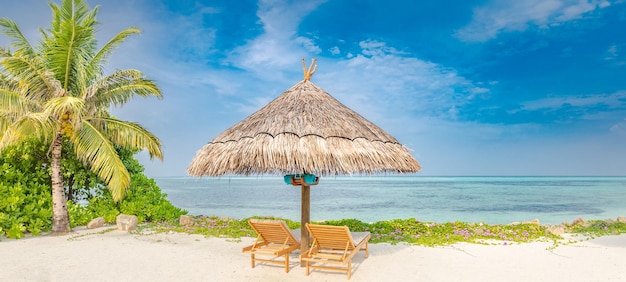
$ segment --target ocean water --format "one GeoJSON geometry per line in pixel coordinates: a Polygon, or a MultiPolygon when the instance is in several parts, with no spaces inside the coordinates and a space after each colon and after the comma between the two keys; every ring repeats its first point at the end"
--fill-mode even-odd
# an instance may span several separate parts
{"type": "MultiPolygon", "coordinates": [[[[365,222],[373,222],[381,220],[415,218],[421,221],[436,222],[460,221],[499,224],[537,219],[546,224],[569,222],[579,217],[587,219],[614,219],[619,216],[626,216],[626,177],[433,177],[411,176],[386,176],[382,177],[321,177],[319,184],[311,187],[310,220],[355,218],[365,222]]],[[[224,216],[240,219],[252,216],[273,216],[300,221],[301,187],[284,184],[282,177],[244,177],[234,176],[215,178],[171,177],[154,179],[175,206],[188,210],[190,214],[224,216]]]]}

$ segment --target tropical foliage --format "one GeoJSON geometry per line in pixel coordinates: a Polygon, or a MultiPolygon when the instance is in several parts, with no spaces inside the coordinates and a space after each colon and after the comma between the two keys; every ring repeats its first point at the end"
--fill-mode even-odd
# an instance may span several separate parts
{"type": "Polygon", "coordinates": [[[51,207],[50,178],[49,171],[45,169],[47,157],[47,147],[41,142],[34,140],[29,140],[17,146],[12,146],[5,149],[0,156],[0,204],[0,235],[5,234],[11,238],[21,238],[26,231],[35,235],[50,227],[51,222],[51,207]]]}
{"type": "Polygon", "coordinates": [[[98,195],[90,199],[87,205],[70,205],[70,215],[73,224],[80,225],[86,225],[92,219],[96,217],[103,217],[107,223],[115,223],[117,215],[121,213],[137,215],[139,222],[168,222],[177,221],[181,215],[185,214],[188,212],[172,205],[157,185],[155,181],[142,174],[133,174],[131,177],[131,187],[124,199],[119,202],[114,201],[109,190],[103,189],[98,190],[98,195]]]}
{"type": "MultiPolygon", "coordinates": [[[[52,212],[50,188],[50,159],[47,154],[48,146],[35,138],[16,145],[7,147],[0,155],[0,187],[0,236],[5,235],[10,238],[21,238],[27,233],[34,235],[51,230],[51,216],[52,212]]],[[[118,149],[119,154],[131,176],[131,188],[123,199],[118,202],[114,201],[110,191],[96,178],[94,173],[74,158],[66,157],[63,161],[64,171],[67,179],[78,175],[77,179],[95,179],[89,184],[85,181],[74,181],[74,185],[70,186],[66,180],[66,192],[72,200],[68,201],[69,216],[73,227],[79,225],[85,225],[95,217],[103,217],[107,223],[114,223],[117,215],[123,213],[136,215],[141,222],[147,221],[152,222],[177,220],[185,211],[175,207],[169,202],[154,181],[143,174],[143,167],[133,156],[133,151],[125,149],[118,149]]],[[[74,156],[68,152],[67,156],[74,156]]]]}
{"type": "MultiPolygon", "coordinates": [[[[50,3],[53,19],[49,28],[41,31],[42,37],[38,46],[31,45],[14,22],[8,19],[0,19],[0,28],[11,40],[13,49],[0,49],[0,153],[9,146],[33,138],[41,138],[49,144],[51,158],[50,165],[52,196],[52,232],[67,232],[70,228],[63,177],[63,150],[64,146],[70,146],[76,158],[88,166],[108,187],[114,201],[120,201],[131,184],[131,177],[118,154],[117,148],[128,148],[134,150],[147,150],[151,157],[162,158],[161,144],[158,138],[137,123],[119,120],[109,114],[109,107],[123,105],[134,96],[161,98],[160,90],[154,82],[145,78],[141,72],[136,70],[119,70],[105,76],[103,66],[113,51],[128,37],[139,32],[138,28],[129,28],[120,32],[98,49],[96,34],[98,6],[91,11],[85,0],[63,0],[61,5],[50,3]]],[[[73,175],[72,181],[88,181],[92,184],[94,179],[73,175]]]]}

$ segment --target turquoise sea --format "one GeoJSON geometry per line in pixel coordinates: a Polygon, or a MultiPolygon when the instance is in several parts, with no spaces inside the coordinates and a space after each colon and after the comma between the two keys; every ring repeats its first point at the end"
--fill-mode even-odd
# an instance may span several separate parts
{"type": "MultiPolygon", "coordinates": [[[[320,178],[319,185],[311,187],[311,220],[354,218],[367,222],[400,218],[415,218],[421,221],[436,222],[460,221],[499,224],[537,219],[546,224],[569,222],[579,217],[587,219],[608,219],[626,215],[626,177],[433,177],[411,176],[379,176],[373,177],[332,177],[320,178]]],[[[239,219],[254,216],[274,216],[300,221],[301,187],[284,184],[282,177],[246,177],[235,176],[215,178],[171,177],[154,179],[175,206],[188,210],[191,215],[210,215],[230,217],[239,219]]]]}

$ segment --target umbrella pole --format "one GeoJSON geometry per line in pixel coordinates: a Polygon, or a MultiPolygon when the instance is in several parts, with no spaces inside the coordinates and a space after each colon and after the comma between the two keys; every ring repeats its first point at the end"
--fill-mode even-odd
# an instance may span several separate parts
{"type": "MultiPolygon", "coordinates": [[[[303,188],[301,193],[302,197],[301,204],[301,255],[308,251],[309,246],[310,242],[308,231],[305,224],[310,222],[310,186],[303,183],[301,187],[303,188]]],[[[300,265],[301,267],[305,267],[305,262],[301,260],[300,265]]]]}

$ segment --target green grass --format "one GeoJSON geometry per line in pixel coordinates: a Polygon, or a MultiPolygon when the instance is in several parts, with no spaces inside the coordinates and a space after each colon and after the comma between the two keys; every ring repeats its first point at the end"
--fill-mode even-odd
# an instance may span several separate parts
{"type": "MultiPolygon", "coordinates": [[[[457,222],[440,223],[430,222],[422,222],[412,219],[397,219],[367,223],[354,219],[332,220],[313,223],[333,225],[344,225],[349,227],[351,231],[367,231],[372,233],[371,243],[404,243],[427,246],[442,246],[462,242],[485,244],[509,244],[539,241],[554,242],[563,238],[548,231],[546,226],[533,223],[525,223],[510,225],[457,222]]],[[[244,237],[256,237],[256,233],[251,229],[247,222],[249,218],[239,220],[212,216],[192,216],[191,224],[183,226],[176,223],[165,223],[153,224],[148,227],[155,232],[177,232],[203,235],[209,237],[222,237],[236,239],[244,237]]],[[[626,223],[609,220],[596,220],[562,225],[566,233],[580,234],[589,237],[593,237],[626,233],[626,223]]],[[[285,219],[264,217],[263,219],[277,219],[284,220],[291,229],[300,228],[300,223],[285,219]]]]}

